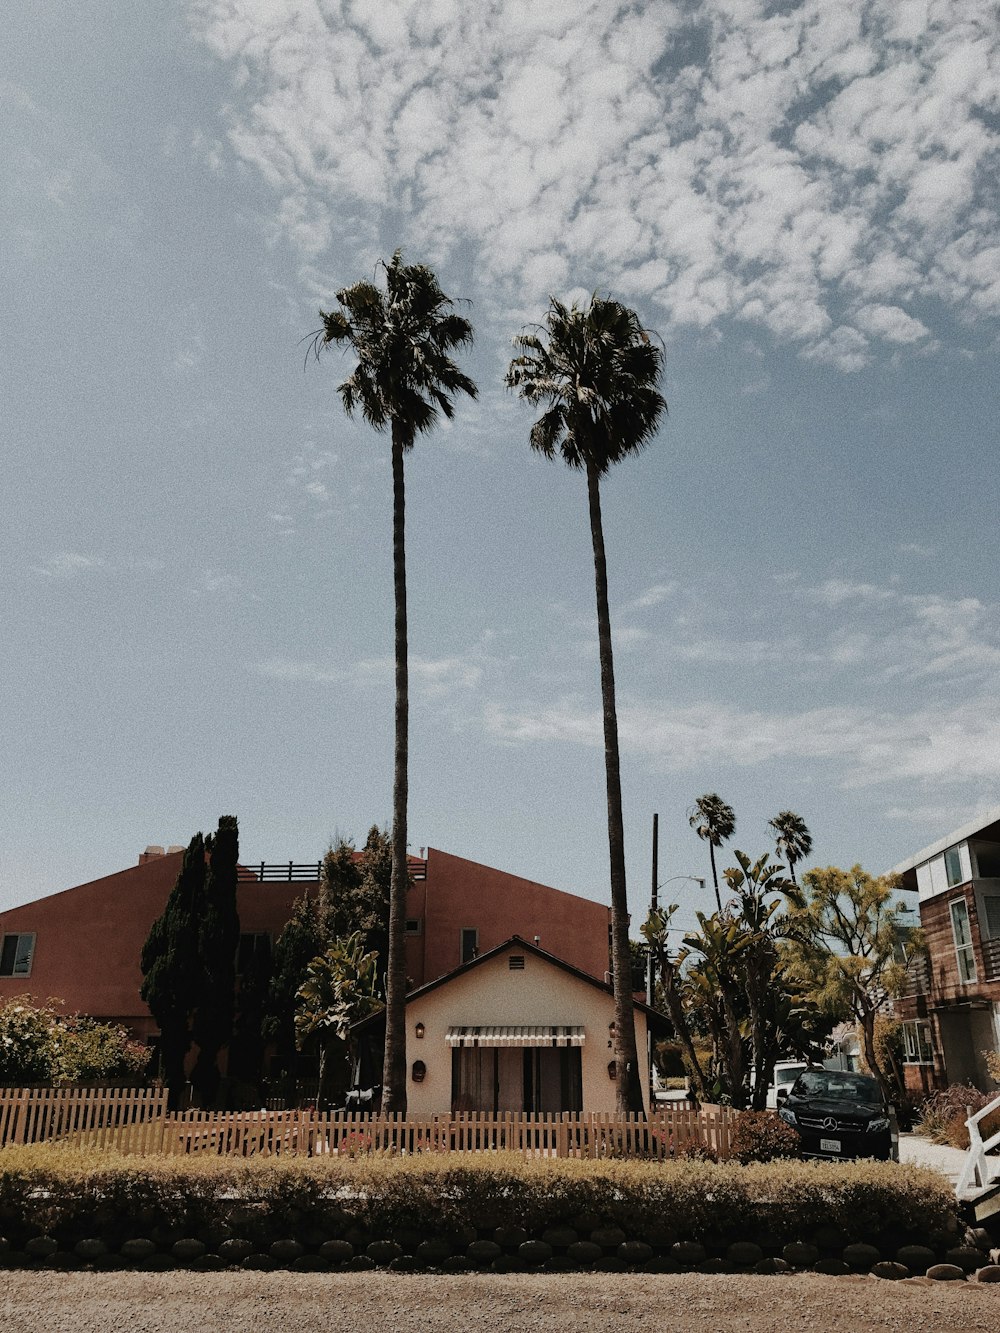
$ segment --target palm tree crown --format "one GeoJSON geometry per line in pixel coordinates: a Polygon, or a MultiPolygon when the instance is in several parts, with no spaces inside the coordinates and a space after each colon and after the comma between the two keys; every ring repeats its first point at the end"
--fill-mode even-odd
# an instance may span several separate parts
{"type": "Polygon", "coordinates": [[[600,479],[613,463],[640,451],[652,438],[667,404],[656,388],[662,364],[662,351],[653,344],[634,311],[614,301],[593,297],[587,310],[551,299],[543,328],[514,337],[519,354],[511,361],[505,382],[531,404],[545,407],[531,429],[530,446],[550,459],[560,455],[569,466],[586,471],[594,563],[605,748],[612,926],[612,969],[615,1003],[617,1101],[620,1111],[643,1111],[632,998],[619,749],[606,562],[600,499],[600,479]]]}
{"type": "Polygon", "coordinates": [[[803,819],[793,811],[787,810],[779,812],[768,824],[776,836],[777,854],[785,859],[793,882],[795,882],[794,865],[806,857],[812,851],[812,837],[803,819]]]}
{"type": "Polygon", "coordinates": [[[545,319],[548,346],[535,331],[518,335],[512,340],[521,353],[511,361],[506,382],[532,404],[547,403],[547,408],[531,428],[530,446],[551,459],[558,453],[573,468],[595,468],[599,477],[618,461],[641,450],[652,440],[667,403],[656,387],[662,369],[663,353],[652,341],[634,311],[613,300],[593,297],[587,310],[574,305],[569,308],[552,297],[545,319]]]}
{"type": "Polygon", "coordinates": [[[320,313],[324,327],[314,335],[312,346],[317,357],[323,347],[333,343],[349,343],[357,358],[355,370],[337,387],[349,415],[359,407],[366,422],[380,432],[390,425],[405,451],[412,447],[416,434],[430,430],[441,411],[448,420],[454,416],[453,394],[460,392],[477,397],[476,385],[454,362],[448,353],[473,341],[472,323],[452,310],[454,303],[442,291],[434,273],[424,265],[405,265],[398,250],[388,264],[382,264],[386,277],[386,292],[364,280],[335,294],[341,309],[320,313]]]}
{"type": "Polygon", "coordinates": [[[735,811],[716,793],[707,793],[697,798],[689,814],[689,823],[699,837],[708,842],[710,851],[710,858],[717,904],[721,912],[721,901],[715,857],[715,849],[731,838],[735,831],[735,811]]]}

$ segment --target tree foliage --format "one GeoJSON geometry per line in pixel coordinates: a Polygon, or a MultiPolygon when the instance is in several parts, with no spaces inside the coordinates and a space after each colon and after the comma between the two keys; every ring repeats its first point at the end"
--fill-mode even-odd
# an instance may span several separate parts
{"type": "Polygon", "coordinates": [[[204,836],[197,832],[184,853],[182,867],[162,914],[154,922],[142,950],[140,964],[144,979],[139,993],[159,1026],[161,1066],[173,1106],[179,1105],[185,1082],[184,1060],[191,1044],[191,1022],[200,983],[198,944],[198,923],[203,902],[206,871],[204,836]]]}
{"type": "Polygon", "coordinates": [[[775,835],[777,856],[787,863],[790,878],[795,883],[794,865],[808,856],[812,849],[812,838],[803,818],[791,810],[783,810],[768,822],[775,835]]]}
{"type": "Polygon", "coordinates": [[[383,1006],[378,994],[377,953],[366,950],[363,932],[357,931],[347,937],[336,940],[326,951],[312,960],[296,996],[295,1033],[300,1048],[317,1050],[319,1058],[319,1080],[318,1101],[321,1108],[328,1106],[336,1095],[346,1090],[351,1056],[350,1027],[383,1006]]]}
{"type": "Polygon", "coordinates": [[[217,1097],[220,1077],[218,1062],[219,1053],[229,1042],[233,1029],[236,977],[236,953],[240,935],[240,924],[237,907],[238,850],[238,824],[235,816],[221,816],[216,833],[207,839],[208,864],[204,888],[204,899],[197,926],[197,945],[200,975],[192,1026],[192,1038],[200,1049],[190,1076],[201,1106],[211,1106],[217,1097]]]}
{"type": "Polygon", "coordinates": [[[906,903],[898,897],[899,880],[892,876],[874,877],[855,864],[849,871],[833,867],[810,870],[789,894],[793,907],[790,919],[790,967],[817,1005],[835,1020],[855,1020],[861,1032],[865,1061],[887,1097],[899,1092],[888,1059],[876,1046],[876,1020],[889,999],[905,989],[908,958],[924,948],[922,933],[906,924],[906,903]]]}
{"type": "Polygon", "coordinates": [[[715,851],[734,835],[736,824],[735,811],[716,793],[707,793],[697,798],[688,816],[689,823],[700,838],[708,843],[717,908],[721,911],[722,906],[715,855],[715,851]]]}
{"type": "Polygon", "coordinates": [[[667,405],[658,388],[663,356],[634,311],[616,301],[594,296],[586,308],[550,300],[543,327],[514,337],[517,354],[509,365],[505,382],[532,406],[544,408],[530,429],[529,445],[548,458],[560,457],[571,467],[586,473],[594,564],[605,752],[609,846],[618,1109],[622,1113],[643,1111],[634,1023],[618,731],[606,561],[599,480],[616,463],[641,451],[654,437],[667,405]]]}
{"type": "Polygon", "coordinates": [[[159,1027],[161,1063],[173,1106],[177,1106],[185,1083],[184,1060],[194,1040],[201,1048],[191,1077],[203,1105],[211,1103],[219,1083],[218,1054],[231,1035],[235,984],[235,955],[239,937],[239,921],[236,909],[236,872],[238,857],[238,824],[234,816],[221,816],[217,832],[206,841],[200,832],[194,836],[185,852],[181,869],[162,914],[152,925],[139,961],[144,978],[140,993],[159,1027]]]}
{"type": "Polygon", "coordinates": [[[642,930],[655,959],[661,999],[672,1022],[698,1100],[723,1100],[737,1107],[763,1108],[777,1058],[791,1051],[808,1057],[816,1052],[830,1028],[786,964],[784,946],[789,920],[782,903],[789,884],[782,865],[770,862],[767,853],[754,861],[737,849],[737,865],[724,872],[731,895],[721,910],[709,915],[697,913],[698,929],[685,935],[680,945],[671,945],[671,921],[677,905],[651,912],[642,930]],[[706,1037],[711,1054],[706,1062],[703,1051],[706,1037]]]}

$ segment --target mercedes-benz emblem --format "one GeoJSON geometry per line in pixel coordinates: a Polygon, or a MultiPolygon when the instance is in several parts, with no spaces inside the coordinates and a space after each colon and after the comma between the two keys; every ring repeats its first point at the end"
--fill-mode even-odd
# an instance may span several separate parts
{"type": "Polygon", "coordinates": [[[835,1118],[831,1117],[826,1117],[822,1123],[822,1127],[827,1130],[834,1130],[837,1126],[837,1122],[835,1118]]]}

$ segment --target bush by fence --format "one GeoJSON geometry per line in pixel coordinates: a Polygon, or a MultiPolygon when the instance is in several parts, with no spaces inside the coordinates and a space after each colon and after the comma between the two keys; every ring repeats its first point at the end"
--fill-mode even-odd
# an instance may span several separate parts
{"type": "Polygon", "coordinates": [[[35,1262],[71,1267],[88,1260],[112,1267],[139,1260],[159,1266],[196,1261],[203,1266],[364,1266],[399,1259],[399,1266],[491,1266],[494,1260],[556,1262],[556,1266],[691,1267],[739,1253],[773,1261],[792,1245],[838,1261],[848,1245],[863,1243],[872,1263],[915,1241],[940,1251],[956,1242],[957,1206],[945,1180],[933,1172],[891,1164],[786,1162],[745,1167],[706,1163],[526,1161],[509,1154],[473,1159],[372,1158],[235,1160],[231,1159],[141,1159],[33,1145],[0,1151],[0,1264],[35,1262]]]}

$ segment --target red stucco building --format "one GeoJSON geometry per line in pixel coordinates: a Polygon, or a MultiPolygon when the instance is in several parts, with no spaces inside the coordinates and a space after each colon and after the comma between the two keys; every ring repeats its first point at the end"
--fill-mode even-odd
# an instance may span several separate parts
{"type": "MultiPolygon", "coordinates": [[[[38,1000],[54,997],[64,1001],[67,1010],[126,1024],[139,1037],[152,1037],[156,1025],[140,998],[140,952],[153,922],[161,913],[181,867],[182,849],[148,848],[133,867],[0,913],[0,1001],[28,993],[38,1000]]],[[[604,905],[430,848],[424,858],[412,858],[407,917],[407,973],[413,986],[422,986],[516,934],[601,980],[608,969],[609,909],[604,905]]],[[[295,898],[318,889],[319,863],[256,864],[242,867],[237,899],[244,949],[266,934],[273,942],[287,921],[295,898]]]]}

